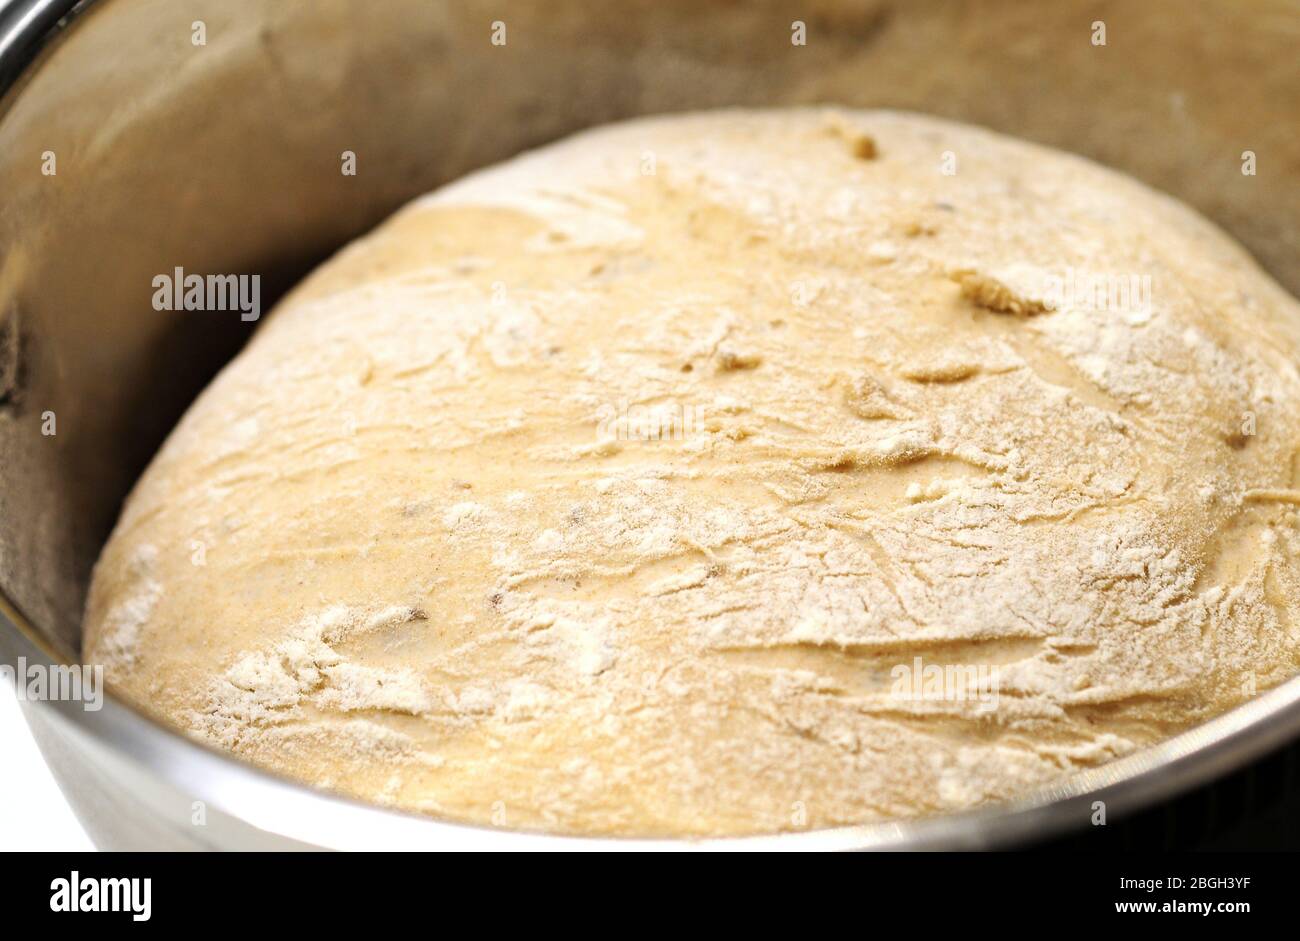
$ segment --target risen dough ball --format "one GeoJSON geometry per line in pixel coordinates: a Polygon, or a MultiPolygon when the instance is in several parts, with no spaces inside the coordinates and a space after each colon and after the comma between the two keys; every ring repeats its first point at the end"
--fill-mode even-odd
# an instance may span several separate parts
{"type": "Polygon", "coordinates": [[[595,130],[472,176],[413,204],[310,276],[194,405],[136,488],[95,572],[85,636],[117,687],[193,734],[306,783],[468,822],[597,834],[735,834],[918,816],[1006,798],[1162,739],[1292,674],[1300,650],[1299,307],[1220,232],[1177,203],[1083,160],[952,123],[899,113],[795,111],[681,115],[595,130]]]}

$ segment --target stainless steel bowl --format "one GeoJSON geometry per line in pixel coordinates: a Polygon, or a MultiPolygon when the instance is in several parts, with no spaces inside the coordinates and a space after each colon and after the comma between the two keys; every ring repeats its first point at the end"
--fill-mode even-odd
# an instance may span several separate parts
{"type": "MultiPolygon", "coordinates": [[[[286,286],[332,249],[371,226],[408,198],[467,171],[582,127],[631,115],[733,104],[834,103],[921,110],[970,121],[1095,157],[1183,198],[1230,230],[1291,291],[1300,291],[1300,74],[1300,4],[1293,0],[1161,0],[1100,4],[1091,0],[769,0],[744,4],[714,0],[384,0],[13,0],[0,10],[0,616],[0,662],[75,663],[88,574],[130,484],[196,392],[247,337],[238,320],[153,311],[151,277],[170,270],[261,272],[265,289],[286,286]],[[338,173],[343,150],[357,154],[357,176],[338,173]],[[1257,153],[1258,175],[1240,173],[1243,150],[1257,153]],[[493,20],[507,23],[507,46],[490,43],[493,20]],[[804,21],[809,44],[791,45],[791,23],[804,21]],[[1107,45],[1090,42],[1095,20],[1106,22],[1107,45]],[[41,433],[52,411],[58,434],[41,433]],[[56,175],[41,173],[54,153],[56,175]]],[[[1014,803],[953,816],[722,842],[592,841],[448,824],[325,796],[200,747],[113,696],[99,713],[73,702],[33,703],[25,711],[51,767],[93,838],[104,848],[648,847],[911,848],[1004,846],[1088,825],[1099,800],[1111,819],[1223,774],[1300,733],[1300,678],[1189,732],[1014,803]]]]}

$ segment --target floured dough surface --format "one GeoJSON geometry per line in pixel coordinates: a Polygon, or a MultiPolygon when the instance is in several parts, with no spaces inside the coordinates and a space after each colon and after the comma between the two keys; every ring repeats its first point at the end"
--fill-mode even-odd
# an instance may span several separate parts
{"type": "Polygon", "coordinates": [[[121,689],[198,737],[320,787],[455,819],[568,833],[688,835],[754,833],[931,814],[1010,797],[1162,739],[1293,674],[1300,654],[1300,373],[1300,308],[1235,245],[1183,206],[1088,162],[976,129],[902,113],[797,110],[683,115],[598,129],[477,174],[414,203],[311,275],[194,405],[136,488],[96,570],[86,624],[89,654],[121,689]]]}

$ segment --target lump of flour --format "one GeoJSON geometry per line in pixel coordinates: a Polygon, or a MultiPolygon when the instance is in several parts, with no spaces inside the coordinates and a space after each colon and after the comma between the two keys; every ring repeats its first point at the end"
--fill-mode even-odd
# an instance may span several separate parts
{"type": "Polygon", "coordinates": [[[936,814],[1012,797],[1163,739],[1295,673],[1300,652],[1300,308],[1220,232],[1179,204],[1086,161],[968,127],[902,113],[797,110],[680,115],[598,129],[481,172],[415,202],[307,278],[188,412],[136,488],[96,569],[86,620],[86,647],[118,687],[190,734],[306,782],[377,802],[478,823],[586,834],[736,835],[936,814]],[[938,172],[944,150],[961,155],[958,175],[938,172]]]}

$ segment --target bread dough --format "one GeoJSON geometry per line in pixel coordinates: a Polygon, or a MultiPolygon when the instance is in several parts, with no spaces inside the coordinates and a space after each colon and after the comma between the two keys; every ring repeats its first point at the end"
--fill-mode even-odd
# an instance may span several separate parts
{"type": "Polygon", "coordinates": [[[593,130],[476,174],[413,203],[310,275],[196,402],[136,487],[96,569],[85,623],[88,650],[120,690],[192,734],[291,777],[361,798],[475,823],[591,834],[740,834],[919,816],[1005,799],[1167,737],[1292,675],[1300,652],[1300,372],[1300,306],[1218,230],[1175,201],[1084,160],[966,126],[904,113],[803,109],[678,115],[593,130]]]}

